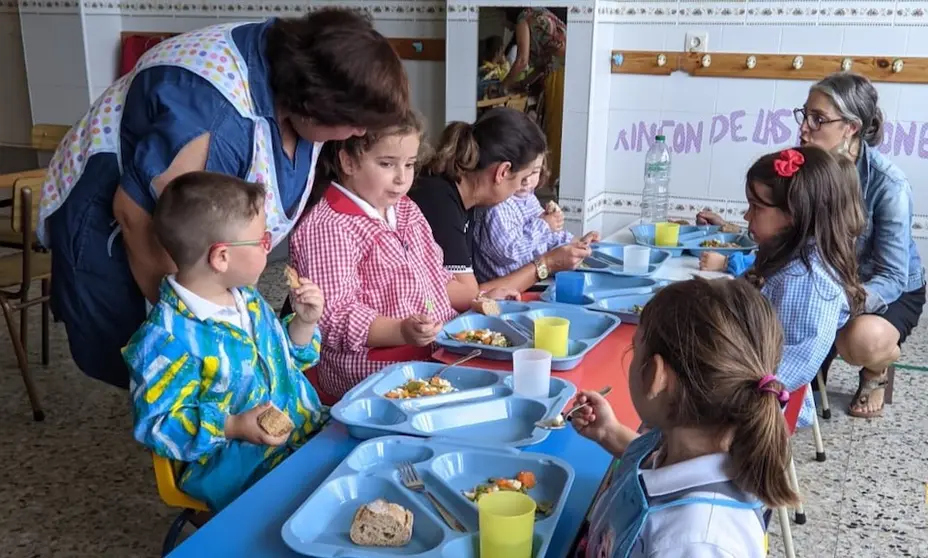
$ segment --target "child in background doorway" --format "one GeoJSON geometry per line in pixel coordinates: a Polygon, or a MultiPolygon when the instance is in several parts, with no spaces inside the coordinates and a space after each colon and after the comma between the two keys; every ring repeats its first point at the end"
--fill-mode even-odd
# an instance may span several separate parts
{"type": "MultiPolygon", "coordinates": [[[[537,170],[523,181],[521,188],[507,200],[486,210],[476,222],[474,231],[476,249],[474,266],[477,280],[481,283],[505,276],[524,266],[555,247],[571,242],[573,235],[564,229],[564,214],[554,201],[548,203],[544,209],[535,195],[535,190],[545,183],[548,174],[544,156],[539,158],[536,164],[537,170]]],[[[581,238],[581,243],[587,244],[600,241],[599,232],[589,232],[581,238]]]]}
{"type": "Polygon", "coordinates": [[[161,283],[160,299],[122,353],[130,371],[135,438],[160,456],[185,463],[178,483],[181,490],[217,512],[303,444],[322,425],[322,408],[316,393],[302,372],[319,360],[320,336],[316,326],[324,306],[321,290],[304,278],[291,292],[295,313],[281,321],[253,286],[265,268],[271,244],[264,211],[265,187],[217,173],[195,172],[178,177],[166,186],[154,211],[153,224],[157,238],[179,271],[161,283]]]}
{"type": "Polygon", "coordinates": [[[619,422],[608,402],[596,392],[582,391],[576,402],[591,404],[573,416],[573,425],[580,434],[596,442],[622,461],[613,471],[606,491],[593,503],[588,530],[576,558],[654,558],[701,557],[760,558],[765,555],[762,507],[795,506],[800,498],[787,481],[786,468],[790,459],[789,435],[780,409],[790,396],[771,373],[780,359],[783,335],[773,308],[756,289],[744,281],[696,279],[667,285],[645,307],[633,341],[634,357],[628,372],[630,397],[641,420],[654,428],[641,435],[619,422]]]}

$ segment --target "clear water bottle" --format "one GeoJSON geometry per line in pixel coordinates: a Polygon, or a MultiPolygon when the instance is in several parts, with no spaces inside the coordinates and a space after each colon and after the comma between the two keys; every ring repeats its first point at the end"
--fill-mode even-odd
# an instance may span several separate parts
{"type": "Polygon", "coordinates": [[[671,154],[663,135],[658,135],[655,142],[648,151],[646,155],[644,178],[644,185],[641,202],[641,218],[643,223],[667,222],[669,199],[669,187],[671,171],[671,154]]]}

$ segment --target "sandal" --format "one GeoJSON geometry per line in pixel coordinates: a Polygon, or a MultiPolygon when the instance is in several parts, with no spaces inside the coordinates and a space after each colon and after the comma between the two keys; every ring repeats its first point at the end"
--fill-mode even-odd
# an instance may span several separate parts
{"type": "Polygon", "coordinates": [[[892,399],[894,376],[895,370],[894,366],[890,366],[876,379],[866,379],[865,374],[865,370],[861,369],[859,373],[859,385],[857,390],[848,409],[849,415],[859,418],[872,418],[882,416],[883,410],[886,405],[892,404],[892,399]],[[883,403],[878,410],[871,411],[863,411],[858,409],[866,406],[875,392],[879,391],[883,398],[883,403]]]}

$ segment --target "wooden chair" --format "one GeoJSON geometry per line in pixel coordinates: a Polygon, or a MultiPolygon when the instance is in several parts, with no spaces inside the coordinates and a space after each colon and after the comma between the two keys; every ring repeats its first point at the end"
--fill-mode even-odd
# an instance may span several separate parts
{"type": "Polygon", "coordinates": [[[180,490],[176,483],[177,476],[180,472],[181,464],[152,453],[153,464],[158,492],[163,502],[168,506],[183,509],[178,517],[173,521],[163,542],[162,556],[166,556],[175,548],[179,536],[184,526],[188,522],[197,527],[202,526],[209,517],[209,509],[206,504],[192,498],[180,490]]]}
{"type": "MultiPolygon", "coordinates": [[[[10,337],[32,409],[34,421],[42,421],[44,417],[32,379],[27,358],[28,340],[27,311],[32,306],[41,304],[41,356],[43,365],[49,364],[49,310],[51,267],[51,255],[46,252],[37,252],[27,248],[21,248],[18,252],[0,257],[0,307],[8,327],[10,337]],[[34,298],[30,297],[31,283],[37,280],[41,280],[41,295],[34,298]],[[19,332],[15,326],[14,316],[18,312],[20,317],[19,332]]],[[[38,211],[38,192],[44,181],[44,176],[19,178],[13,183],[12,230],[20,234],[20,247],[28,247],[34,235],[38,211]]]]}

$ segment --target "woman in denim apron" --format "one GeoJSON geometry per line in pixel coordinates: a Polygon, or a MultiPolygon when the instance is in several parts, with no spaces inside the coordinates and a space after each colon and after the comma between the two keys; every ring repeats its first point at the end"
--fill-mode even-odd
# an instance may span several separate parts
{"type": "Polygon", "coordinates": [[[83,372],[114,386],[128,387],[128,373],[119,352],[146,316],[146,303],[157,301],[159,282],[175,268],[153,236],[150,217],[159,193],[172,177],[194,170],[211,170],[267,185],[265,208],[274,246],[284,240],[302,213],[311,189],[316,158],[323,142],[363,134],[366,129],[392,125],[408,107],[408,82],[403,66],[389,42],[362,17],[347,10],[319,10],[299,19],[217,25],[175,37],[159,44],[141,58],[134,70],[111,85],[62,141],[52,160],[41,197],[38,231],[41,242],[53,252],[52,308],[57,319],[65,323],[73,358],[83,372]]]}
{"type": "Polygon", "coordinates": [[[634,341],[634,358],[628,373],[631,399],[643,422],[656,428],[640,436],[618,422],[607,401],[594,392],[582,392],[577,401],[591,403],[572,419],[579,433],[595,441],[621,460],[611,473],[608,485],[594,503],[586,535],[578,547],[578,558],[650,558],[703,557],[762,558],[765,554],[762,508],[797,504],[798,496],[787,480],[786,469],[789,462],[789,440],[780,407],[789,397],[772,374],[781,355],[782,331],[774,310],[758,290],[743,280],[694,280],[673,284],[660,291],[645,308],[634,341]]]}

